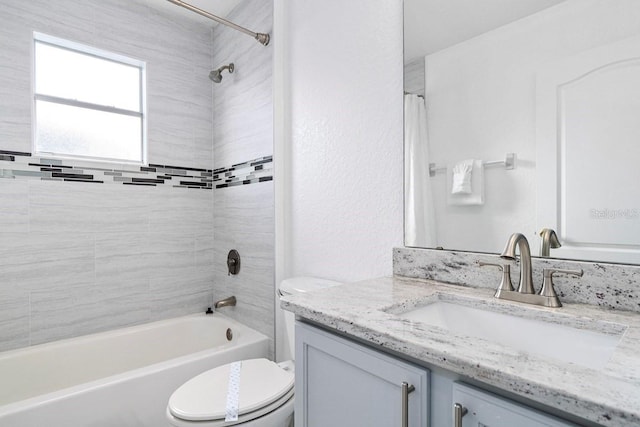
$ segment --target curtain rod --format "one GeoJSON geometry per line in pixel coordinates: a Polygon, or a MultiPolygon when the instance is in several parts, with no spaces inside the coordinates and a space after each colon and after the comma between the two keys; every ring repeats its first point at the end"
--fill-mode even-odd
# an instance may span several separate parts
{"type": "Polygon", "coordinates": [[[166,0],[174,4],[182,7],[215,21],[251,36],[266,47],[269,44],[270,38],[269,34],[260,33],[256,33],[222,18],[219,17],[199,8],[187,3],[180,0],[166,0]]]}

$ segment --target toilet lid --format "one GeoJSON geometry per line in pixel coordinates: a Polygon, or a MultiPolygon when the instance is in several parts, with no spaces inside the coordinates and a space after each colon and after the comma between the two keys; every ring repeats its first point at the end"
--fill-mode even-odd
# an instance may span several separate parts
{"type": "MultiPolygon", "coordinates": [[[[183,420],[194,421],[216,420],[225,419],[230,368],[231,364],[227,364],[207,371],[191,379],[176,390],[170,398],[168,407],[172,415],[183,420]]],[[[287,394],[294,387],[294,374],[281,368],[275,363],[266,359],[242,360],[240,370],[239,385],[238,414],[243,415],[271,404],[287,394]]]]}

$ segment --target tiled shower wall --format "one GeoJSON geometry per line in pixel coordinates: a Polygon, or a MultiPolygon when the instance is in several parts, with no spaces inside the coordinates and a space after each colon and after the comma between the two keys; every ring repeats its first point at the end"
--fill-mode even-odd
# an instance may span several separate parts
{"type": "MultiPolygon", "coordinates": [[[[268,180],[272,173],[272,162],[268,161],[273,153],[273,115],[272,92],[273,42],[265,48],[250,37],[225,27],[216,26],[214,30],[214,48],[213,55],[214,69],[231,62],[235,64],[234,74],[223,72],[223,82],[213,85],[214,111],[214,169],[242,163],[249,159],[266,158],[261,173],[266,181],[248,185],[239,184],[226,188],[213,189],[215,210],[214,223],[214,299],[221,299],[234,294],[238,299],[237,307],[225,307],[220,310],[272,338],[271,351],[273,355],[274,319],[274,197],[273,182],[268,180]],[[238,250],[241,257],[241,270],[237,276],[228,276],[226,262],[227,254],[230,249],[238,250]]],[[[271,1],[257,0],[246,0],[230,13],[229,19],[254,31],[273,34],[273,5],[271,1]]]]}
{"type": "MultiPolygon", "coordinates": [[[[142,186],[95,183],[45,181],[37,177],[10,177],[0,179],[0,351],[205,310],[212,302],[213,262],[213,189],[176,188],[172,185],[142,186]]],[[[0,11],[0,150],[31,152],[31,69],[32,31],[39,31],[147,61],[148,149],[150,163],[212,170],[212,93],[210,80],[212,31],[209,23],[178,17],[143,0],[59,0],[55,2],[36,0],[3,0],[0,11]]],[[[0,168],[11,169],[5,161],[0,168]]]]}

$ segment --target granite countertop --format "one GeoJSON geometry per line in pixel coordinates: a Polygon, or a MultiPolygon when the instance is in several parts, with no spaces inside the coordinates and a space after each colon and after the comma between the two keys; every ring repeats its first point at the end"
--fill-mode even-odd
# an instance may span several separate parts
{"type": "Polygon", "coordinates": [[[586,304],[566,304],[558,310],[494,299],[492,289],[450,285],[432,281],[391,277],[364,281],[281,298],[283,308],[303,318],[370,343],[490,385],[557,409],[606,426],[640,426],[640,314],[631,312],[608,310],[586,304]],[[443,300],[504,313],[544,320],[582,329],[597,330],[604,333],[621,336],[613,355],[597,369],[520,351],[485,340],[456,334],[440,328],[404,319],[395,314],[435,301],[443,300]]]}

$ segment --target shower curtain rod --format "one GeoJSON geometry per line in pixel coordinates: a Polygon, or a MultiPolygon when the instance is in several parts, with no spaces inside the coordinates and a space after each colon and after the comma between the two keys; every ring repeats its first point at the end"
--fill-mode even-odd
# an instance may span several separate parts
{"type": "Polygon", "coordinates": [[[266,47],[269,44],[270,38],[269,34],[260,33],[256,33],[222,18],[219,17],[199,8],[189,4],[180,0],[166,0],[174,4],[182,7],[215,21],[251,36],[266,47]]]}

